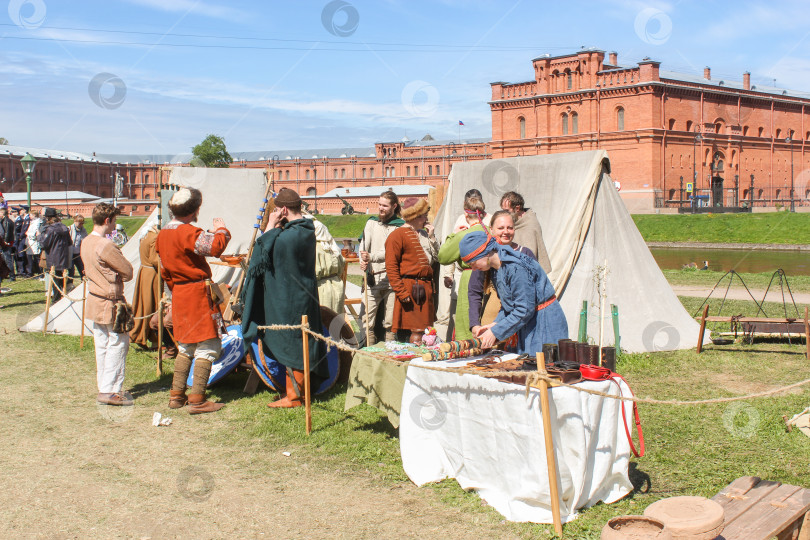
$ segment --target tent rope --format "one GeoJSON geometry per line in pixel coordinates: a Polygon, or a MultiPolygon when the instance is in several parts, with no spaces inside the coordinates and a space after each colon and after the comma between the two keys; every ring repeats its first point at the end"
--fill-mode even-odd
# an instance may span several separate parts
{"type": "MultiPolygon", "coordinates": [[[[462,374],[468,374],[491,378],[526,374],[527,378],[526,385],[527,394],[530,387],[542,381],[559,386],[571,388],[577,391],[597,396],[640,403],[683,406],[725,403],[765,397],[777,394],[810,384],[810,378],[785,386],[770,390],[740,396],[697,400],[664,400],[649,398],[618,396],[566,383],[538,372],[506,371],[486,371],[474,370],[463,367],[451,368],[410,363],[411,367],[435,371],[462,374]]],[[[354,348],[311,330],[308,324],[289,325],[275,324],[264,326],[257,326],[258,330],[290,330],[303,331],[317,339],[323,341],[328,345],[344,351],[353,353],[362,352],[362,354],[391,364],[402,365],[402,361],[393,359],[381,353],[354,348]]]]}

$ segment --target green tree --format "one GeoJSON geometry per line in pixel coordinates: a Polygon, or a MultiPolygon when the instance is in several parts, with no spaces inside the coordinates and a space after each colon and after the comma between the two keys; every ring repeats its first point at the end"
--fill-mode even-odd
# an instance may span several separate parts
{"type": "Polygon", "coordinates": [[[0,137],[0,145],[8,145],[9,143],[8,139],[7,139],[4,137],[0,137]]]}
{"type": "MultiPolygon", "coordinates": [[[[223,138],[213,134],[209,134],[201,143],[192,148],[192,152],[197,161],[201,161],[204,166],[209,167],[227,168],[233,160],[228,152],[223,138]]],[[[195,160],[191,160],[193,165],[195,160]]]]}

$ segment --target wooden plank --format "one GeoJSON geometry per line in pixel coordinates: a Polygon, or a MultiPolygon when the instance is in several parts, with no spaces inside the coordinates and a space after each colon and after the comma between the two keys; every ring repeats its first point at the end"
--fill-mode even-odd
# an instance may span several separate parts
{"type": "Polygon", "coordinates": [[[749,476],[738,478],[711,499],[723,506],[725,514],[725,525],[727,526],[739,516],[773,490],[781,484],[776,482],[761,481],[760,477],[754,477],[749,476]]]}
{"type": "Polygon", "coordinates": [[[804,517],[800,526],[799,533],[797,540],[810,540],[810,513],[806,513],[804,517]]]}
{"type": "Polygon", "coordinates": [[[354,305],[363,303],[361,298],[352,299],[348,299],[348,298],[344,300],[344,305],[354,305]]]}
{"type": "Polygon", "coordinates": [[[768,540],[793,524],[793,522],[802,517],[810,507],[810,492],[800,487],[782,484],[773,490],[751,507],[742,515],[725,527],[723,531],[723,537],[728,540],[768,540]]]}
{"type": "MultiPolygon", "coordinates": [[[[754,323],[758,322],[765,323],[785,324],[792,323],[799,323],[803,322],[803,319],[782,318],[774,318],[740,317],[738,318],[722,316],[707,316],[705,320],[708,322],[727,322],[754,323]]],[[[695,318],[698,320],[703,320],[701,319],[695,318]]]]}

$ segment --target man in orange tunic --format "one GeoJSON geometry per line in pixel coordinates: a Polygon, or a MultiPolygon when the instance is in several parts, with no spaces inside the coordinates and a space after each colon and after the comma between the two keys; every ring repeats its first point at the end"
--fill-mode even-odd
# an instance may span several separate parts
{"type": "Polygon", "coordinates": [[[197,189],[183,187],[174,194],[168,204],[174,218],[158,233],[156,247],[161,263],[161,275],[172,292],[174,334],[178,345],[179,353],[175,360],[174,374],[169,403],[169,408],[181,408],[188,402],[190,415],[218,411],[224,404],[207,401],[205,392],[212,365],[221,352],[220,330],[222,326],[221,316],[211,294],[211,271],[205,256],[219,257],[224,251],[231,237],[222,219],[213,219],[213,231],[205,231],[190,224],[197,221],[202,200],[202,193],[197,189]],[[186,384],[193,358],[195,362],[193,385],[190,392],[186,398],[186,384]]]}
{"type": "Polygon", "coordinates": [[[438,245],[433,232],[433,227],[427,223],[428,205],[424,199],[410,198],[405,200],[402,206],[402,217],[407,223],[391,232],[385,243],[385,253],[386,271],[395,296],[395,301],[392,327],[394,331],[403,330],[410,330],[410,343],[421,343],[425,328],[432,325],[435,320],[435,314],[433,294],[433,272],[432,265],[437,259],[438,245]]]}

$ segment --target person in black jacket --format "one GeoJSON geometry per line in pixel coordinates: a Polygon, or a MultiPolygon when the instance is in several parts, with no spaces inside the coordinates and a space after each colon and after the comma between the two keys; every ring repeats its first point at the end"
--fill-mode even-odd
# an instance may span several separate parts
{"type": "MultiPolygon", "coordinates": [[[[15,233],[15,229],[13,221],[7,215],[7,209],[0,206],[0,257],[7,268],[8,268],[9,278],[12,282],[14,279],[14,257],[15,233]]],[[[2,283],[2,274],[0,274],[0,283],[2,283]]]]}
{"type": "MultiPolygon", "coordinates": [[[[71,261],[71,240],[68,228],[64,225],[58,217],[55,209],[48,207],[45,211],[44,215],[47,221],[47,228],[39,235],[39,243],[46,253],[46,258],[47,264],[44,270],[47,276],[51,268],[53,268],[55,276],[61,277],[63,272],[68,269],[71,261]]],[[[59,290],[55,286],[53,289],[54,297],[54,301],[58,301],[61,297],[59,290]]],[[[57,284],[61,285],[62,280],[58,279],[57,284]]]]}

